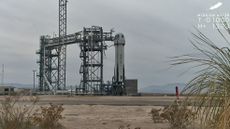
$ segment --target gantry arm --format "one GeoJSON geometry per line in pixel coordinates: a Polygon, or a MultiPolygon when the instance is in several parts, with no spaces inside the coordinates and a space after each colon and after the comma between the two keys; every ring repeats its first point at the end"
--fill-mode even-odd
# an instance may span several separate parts
{"type": "MultiPolygon", "coordinates": [[[[65,45],[69,45],[72,44],[86,42],[83,40],[87,40],[88,35],[82,33],[84,32],[81,31],[73,34],[71,34],[67,35],[60,39],[59,38],[59,37],[52,38],[48,38],[46,39],[47,41],[45,47],[53,47],[65,45]]],[[[112,32],[104,32],[103,35],[103,41],[114,41],[114,37],[112,36],[112,32]]],[[[89,34],[88,32],[87,34],[89,34]]]]}

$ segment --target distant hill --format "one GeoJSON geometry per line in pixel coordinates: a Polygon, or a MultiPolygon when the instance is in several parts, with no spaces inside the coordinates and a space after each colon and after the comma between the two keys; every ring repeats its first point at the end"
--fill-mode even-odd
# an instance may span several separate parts
{"type": "Polygon", "coordinates": [[[173,84],[159,85],[154,85],[142,88],[139,89],[139,92],[144,93],[166,93],[168,94],[175,93],[175,87],[178,86],[180,91],[187,85],[184,83],[171,83],[173,84]]]}
{"type": "MultiPolygon", "coordinates": [[[[187,85],[184,83],[171,83],[173,84],[159,85],[155,85],[144,87],[139,89],[139,92],[144,93],[159,93],[174,94],[175,92],[175,87],[178,86],[180,91],[187,85]]],[[[32,89],[33,88],[32,84],[28,84],[14,83],[7,83],[3,85],[8,86],[12,86],[18,88],[28,88],[32,89]]]]}
{"type": "Polygon", "coordinates": [[[6,86],[12,86],[18,88],[27,88],[32,89],[33,88],[32,84],[27,84],[13,83],[7,83],[3,85],[6,86]]]}

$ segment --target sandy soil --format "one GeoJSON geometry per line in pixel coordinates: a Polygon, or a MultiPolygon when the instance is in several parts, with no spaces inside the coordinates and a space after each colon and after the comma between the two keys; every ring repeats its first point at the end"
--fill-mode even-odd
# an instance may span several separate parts
{"type": "MultiPolygon", "coordinates": [[[[134,97],[128,96],[75,96],[71,97],[63,96],[49,96],[46,95],[42,96],[38,96],[39,98],[39,105],[45,105],[51,103],[57,104],[72,105],[104,105],[123,106],[163,106],[170,105],[176,98],[177,97],[158,96],[138,96],[134,97]]],[[[22,98],[26,99],[24,100],[29,100],[30,96],[26,96],[22,98]]],[[[4,96],[0,96],[0,101],[4,99],[6,97],[4,96]]]]}
{"type": "MultiPolygon", "coordinates": [[[[152,122],[150,114],[149,114],[152,108],[159,108],[165,105],[168,105],[174,101],[176,97],[169,97],[165,96],[159,97],[148,96],[132,97],[125,96],[121,97],[105,96],[76,96],[72,97],[62,96],[39,96],[38,106],[45,105],[50,103],[59,104],[63,104],[65,109],[63,113],[64,119],[61,120],[61,124],[62,124],[68,129],[134,129],[138,127],[142,129],[168,129],[168,123],[155,124],[152,122]]],[[[6,97],[0,96],[0,101],[6,97]]],[[[28,102],[22,101],[23,104],[28,102]]],[[[31,97],[27,96],[26,99],[31,97]]]]}
{"type": "MultiPolygon", "coordinates": [[[[127,129],[129,128],[125,128],[130,126],[130,129],[136,129],[134,128],[139,127],[142,129],[164,129],[168,128],[167,123],[161,124],[154,124],[151,119],[151,117],[149,113],[153,106],[117,106],[91,105],[68,105],[64,106],[65,110],[63,114],[65,118],[60,122],[68,129],[120,129],[127,129]]],[[[153,108],[161,108],[156,106],[153,108]]]]}

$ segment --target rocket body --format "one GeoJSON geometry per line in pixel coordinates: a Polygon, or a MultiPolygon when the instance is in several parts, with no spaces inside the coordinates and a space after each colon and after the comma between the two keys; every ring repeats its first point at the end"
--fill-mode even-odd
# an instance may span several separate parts
{"type": "Polygon", "coordinates": [[[124,57],[124,53],[125,39],[124,35],[122,33],[118,33],[120,34],[115,35],[114,43],[115,49],[115,62],[114,77],[114,82],[118,84],[124,84],[125,78],[125,70],[124,57]]]}

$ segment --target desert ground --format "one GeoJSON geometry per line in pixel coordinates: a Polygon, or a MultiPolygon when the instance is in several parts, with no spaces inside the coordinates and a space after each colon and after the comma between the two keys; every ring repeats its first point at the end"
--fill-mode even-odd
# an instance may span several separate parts
{"type": "MultiPolygon", "coordinates": [[[[65,108],[65,110],[63,114],[64,114],[65,119],[62,120],[62,123],[66,128],[71,129],[129,129],[126,127],[130,127],[130,129],[134,129],[138,127],[142,129],[166,129],[167,125],[166,123],[162,124],[155,124],[152,122],[151,117],[149,113],[151,110],[153,106],[120,106],[98,105],[67,105],[63,107],[65,108]]],[[[156,107],[154,108],[158,108],[160,107],[156,107]]]]}
{"type": "MultiPolygon", "coordinates": [[[[171,104],[175,99],[175,97],[169,97],[165,96],[161,97],[147,96],[139,96],[135,97],[123,96],[119,97],[109,96],[76,96],[72,97],[62,96],[39,96],[39,100],[38,105],[43,106],[50,104],[48,103],[59,104],[63,104],[64,109],[65,109],[63,113],[64,119],[61,120],[61,124],[65,126],[68,129],[134,129],[139,127],[141,129],[167,129],[169,124],[165,123],[156,124],[152,122],[150,112],[152,108],[162,108],[163,106],[171,104]]],[[[1,95],[0,100],[2,100],[5,98],[1,95]]]]}
{"type": "Polygon", "coordinates": [[[50,102],[58,104],[64,104],[65,109],[63,113],[64,118],[61,122],[66,128],[71,129],[129,129],[126,127],[130,127],[130,129],[134,129],[138,127],[142,129],[165,129],[168,127],[167,123],[159,124],[154,124],[151,119],[150,112],[152,108],[160,108],[163,106],[168,105],[174,101],[176,97],[166,97],[168,96],[160,97],[147,96],[143,97],[132,97],[124,96],[120,97],[108,96],[76,96],[72,97],[54,96],[40,96],[40,100],[39,104],[42,105],[50,103],[50,102]]]}

